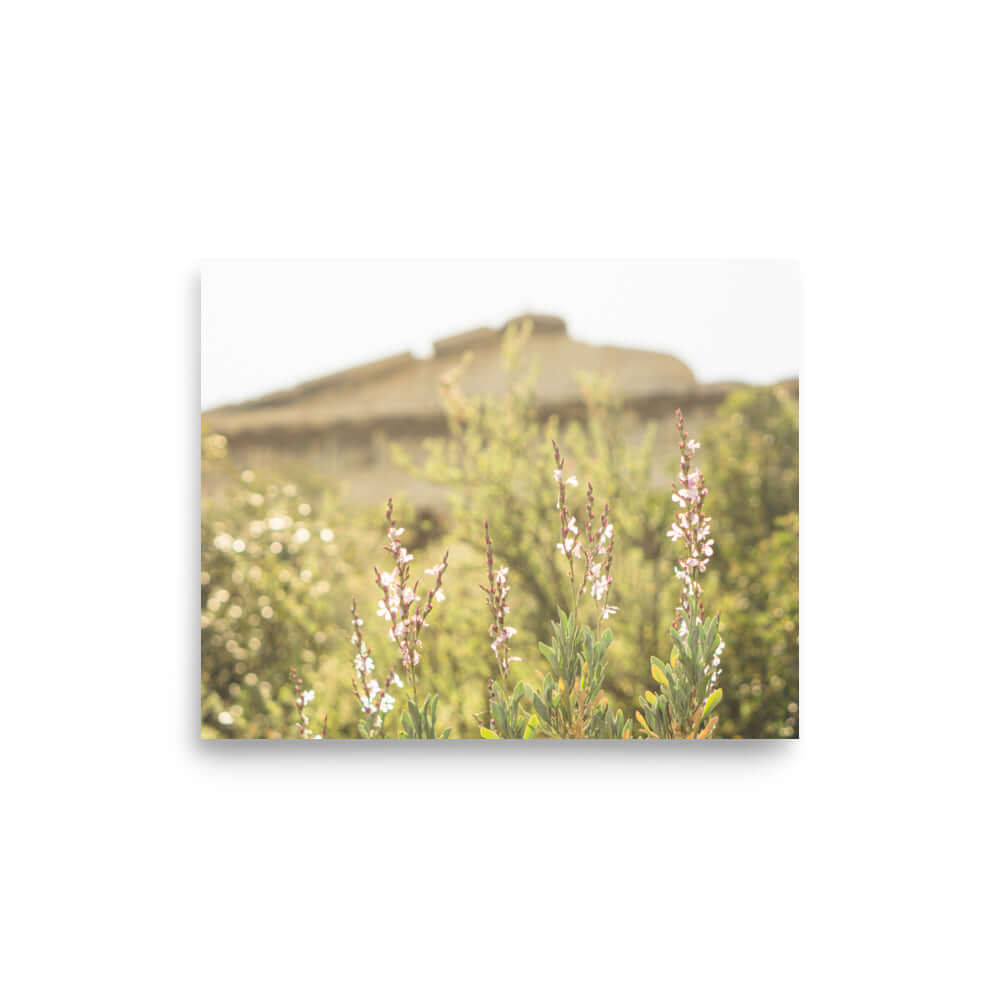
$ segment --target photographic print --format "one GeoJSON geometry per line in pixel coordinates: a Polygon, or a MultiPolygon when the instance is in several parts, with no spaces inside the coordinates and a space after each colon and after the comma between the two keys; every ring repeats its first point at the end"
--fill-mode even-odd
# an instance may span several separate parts
{"type": "Polygon", "coordinates": [[[217,262],[202,270],[201,732],[204,739],[785,739],[798,737],[798,409],[801,309],[798,268],[790,262],[217,262]]]}

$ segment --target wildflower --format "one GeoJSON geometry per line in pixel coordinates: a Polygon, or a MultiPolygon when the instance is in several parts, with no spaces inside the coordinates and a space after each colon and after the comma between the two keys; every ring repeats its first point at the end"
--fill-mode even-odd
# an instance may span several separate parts
{"type": "Polygon", "coordinates": [[[436,601],[440,603],[445,599],[441,584],[448,562],[447,551],[441,563],[423,572],[435,578],[425,601],[421,600],[418,590],[419,582],[411,584],[409,563],[415,558],[399,541],[404,529],[395,524],[391,497],[387,503],[386,515],[388,544],[384,548],[394,557],[395,566],[390,572],[381,572],[375,567],[375,579],[383,594],[376,613],[388,623],[390,637],[397,646],[403,670],[415,685],[413,670],[420,660],[419,649],[422,645],[419,635],[436,601]]]}
{"type": "MultiPolygon", "coordinates": [[[[704,503],[708,493],[702,472],[691,466],[694,453],[700,446],[698,442],[690,439],[685,431],[683,413],[678,409],[676,413],[681,455],[679,485],[675,484],[671,499],[680,507],[667,534],[671,541],[681,542],[686,550],[677,561],[674,572],[681,583],[681,601],[675,612],[674,626],[682,640],[688,635],[692,627],[702,622],[703,610],[701,599],[703,589],[698,579],[699,574],[705,572],[714,553],[714,541],[711,536],[711,518],[704,513],[704,503]]],[[[720,656],[724,643],[720,640],[710,663],[704,667],[706,672],[713,671],[711,679],[716,680],[721,661],[720,656]]]]}
{"type": "Polygon", "coordinates": [[[509,571],[508,567],[503,565],[494,573],[493,544],[489,534],[488,521],[484,521],[485,544],[489,587],[480,587],[486,594],[486,602],[493,617],[488,631],[492,639],[490,647],[497,659],[502,677],[508,676],[510,663],[521,659],[510,655],[508,640],[516,634],[516,629],[506,624],[505,617],[511,611],[508,601],[510,590],[508,581],[509,571]]]}
{"type": "Polygon", "coordinates": [[[315,692],[311,690],[303,692],[301,676],[293,665],[290,669],[290,674],[294,690],[294,702],[298,716],[297,727],[301,738],[314,738],[308,727],[309,718],[304,711],[304,706],[313,700],[315,692]]]}
{"type": "Polygon", "coordinates": [[[552,441],[556,466],[554,477],[559,486],[556,507],[560,514],[561,524],[561,538],[555,549],[567,558],[569,578],[579,601],[588,585],[597,605],[602,620],[615,612],[607,612],[607,602],[612,580],[614,526],[610,519],[610,506],[606,503],[600,519],[600,528],[595,531],[594,493],[592,482],[587,482],[586,518],[582,530],[575,516],[571,515],[566,504],[565,485],[579,485],[575,476],[565,477],[564,472],[565,461],[561,455],[557,443],[552,441]],[[573,559],[583,559],[585,567],[578,587],[573,559]]]}

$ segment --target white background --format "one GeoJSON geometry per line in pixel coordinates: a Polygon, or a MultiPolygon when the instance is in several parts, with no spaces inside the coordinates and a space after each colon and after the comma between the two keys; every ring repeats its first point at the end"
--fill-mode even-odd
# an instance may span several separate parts
{"type": "Polygon", "coordinates": [[[996,427],[998,197],[996,28],[989,3],[546,4],[9,4],[0,17],[5,468],[3,982],[8,996],[984,996],[996,993],[996,427]],[[551,747],[437,746],[368,752],[354,745],[202,746],[197,742],[198,260],[229,258],[772,258],[801,260],[806,328],[802,383],[802,741],[774,746],[551,747]]]}

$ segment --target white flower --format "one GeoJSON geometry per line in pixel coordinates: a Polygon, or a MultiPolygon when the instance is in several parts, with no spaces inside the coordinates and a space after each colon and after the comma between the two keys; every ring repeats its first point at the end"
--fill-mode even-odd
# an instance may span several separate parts
{"type": "Polygon", "coordinates": [[[576,475],[572,475],[566,480],[566,484],[574,487],[579,485],[576,475]]]}
{"type": "Polygon", "coordinates": [[[393,708],[395,704],[395,700],[393,696],[385,692],[382,697],[379,708],[381,713],[385,714],[393,708]]]}
{"type": "Polygon", "coordinates": [[[602,615],[602,619],[606,619],[615,614],[619,608],[616,606],[608,606],[604,608],[602,615]]]}
{"type": "Polygon", "coordinates": [[[556,544],[557,551],[564,553],[567,556],[574,556],[578,558],[582,557],[582,549],[579,540],[567,535],[562,543],[556,544]]]}
{"type": "Polygon", "coordinates": [[[303,705],[306,705],[313,701],[315,697],[315,690],[309,690],[302,693],[302,701],[303,705]]]}
{"type": "Polygon", "coordinates": [[[401,688],[404,686],[404,682],[398,674],[393,674],[391,683],[401,688]]]}

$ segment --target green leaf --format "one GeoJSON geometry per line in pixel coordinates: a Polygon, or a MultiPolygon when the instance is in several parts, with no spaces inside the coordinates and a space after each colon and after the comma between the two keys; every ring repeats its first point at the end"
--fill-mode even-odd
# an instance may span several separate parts
{"type": "Polygon", "coordinates": [[[401,721],[402,728],[408,738],[414,738],[414,731],[411,717],[408,711],[404,710],[402,714],[401,721]]]}
{"type": "Polygon", "coordinates": [[[526,726],[523,737],[523,739],[530,739],[534,737],[534,734],[540,724],[538,716],[533,713],[528,720],[526,726]]]}
{"type": "Polygon", "coordinates": [[[533,693],[533,706],[537,715],[542,717],[547,722],[551,722],[549,710],[538,694],[533,693]]]}
{"type": "Polygon", "coordinates": [[[657,682],[665,687],[669,688],[669,684],[663,669],[665,665],[655,657],[651,657],[651,672],[653,677],[657,682]]]}
{"type": "Polygon", "coordinates": [[[718,704],[721,700],[723,692],[721,688],[713,691],[707,698],[702,714],[702,719],[707,719],[712,711],[718,704]]]}
{"type": "Polygon", "coordinates": [[[487,739],[499,739],[498,734],[484,727],[480,727],[480,734],[482,738],[487,739]]]}

